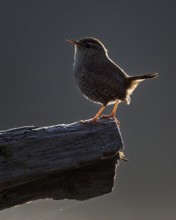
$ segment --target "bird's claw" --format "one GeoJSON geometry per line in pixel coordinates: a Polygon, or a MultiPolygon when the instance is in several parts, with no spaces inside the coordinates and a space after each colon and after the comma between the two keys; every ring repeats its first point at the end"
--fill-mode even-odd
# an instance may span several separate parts
{"type": "Polygon", "coordinates": [[[101,118],[104,119],[114,119],[119,126],[120,126],[120,121],[117,119],[118,118],[111,114],[109,115],[102,115],[101,118]]]}
{"type": "Polygon", "coordinates": [[[116,118],[112,115],[102,115],[101,118],[104,119],[111,119],[116,118]]]}
{"type": "Polygon", "coordinates": [[[98,119],[92,118],[90,119],[84,120],[80,120],[80,123],[83,124],[93,124],[98,123],[97,120],[98,119]]]}

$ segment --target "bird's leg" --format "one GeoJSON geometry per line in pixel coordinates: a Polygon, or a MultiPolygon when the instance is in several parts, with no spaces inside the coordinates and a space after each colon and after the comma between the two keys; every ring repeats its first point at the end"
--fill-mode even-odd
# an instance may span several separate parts
{"type": "Polygon", "coordinates": [[[102,115],[101,118],[109,119],[110,118],[116,118],[117,124],[120,124],[119,120],[115,117],[117,109],[119,102],[119,100],[117,100],[112,111],[109,115],[102,115]]]}
{"type": "Polygon", "coordinates": [[[97,120],[101,114],[104,110],[106,106],[103,105],[98,112],[93,118],[87,120],[83,120],[79,121],[83,124],[86,123],[96,123],[97,120]]]}

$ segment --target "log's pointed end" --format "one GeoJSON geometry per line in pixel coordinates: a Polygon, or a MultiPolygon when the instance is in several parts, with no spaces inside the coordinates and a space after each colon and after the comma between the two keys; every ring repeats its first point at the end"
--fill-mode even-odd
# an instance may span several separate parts
{"type": "Polygon", "coordinates": [[[128,162],[128,160],[125,156],[124,152],[120,151],[118,153],[119,160],[122,160],[128,162]]]}

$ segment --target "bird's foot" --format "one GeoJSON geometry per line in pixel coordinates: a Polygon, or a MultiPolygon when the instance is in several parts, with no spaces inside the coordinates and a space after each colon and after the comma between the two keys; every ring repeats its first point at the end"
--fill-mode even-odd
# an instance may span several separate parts
{"type": "Polygon", "coordinates": [[[107,115],[102,115],[101,118],[104,119],[114,119],[119,126],[120,126],[120,121],[116,118],[114,114],[111,114],[107,115]]]}
{"type": "Polygon", "coordinates": [[[93,118],[85,120],[80,120],[80,123],[83,124],[93,124],[97,123],[97,118],[93,118]]]}

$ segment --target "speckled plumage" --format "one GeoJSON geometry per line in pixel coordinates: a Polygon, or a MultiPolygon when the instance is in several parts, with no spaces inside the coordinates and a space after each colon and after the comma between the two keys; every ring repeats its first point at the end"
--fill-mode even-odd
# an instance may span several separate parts
{"type": "Polygon", "coordinates": [[[81,92],[89,99],[95,102],[105,105],[112,103],[114,103],[117,99],[124,100],[126,96],[126,92],[124,88],[125,86],[125,79],[127,78],[127,74],[121,69],[112,62],[108,57],[107,52],[105,48],[100,48],[99,51],[95,51],[88,48],[88,51],[81,51],[86,49],[82,48],[75,47],[74,66],[73,68],[76,81],[81,92]]]}
{"type": "Polygon", "coordinates": [[[85,97],[89,99],[94,102],[102,104],[104,106],[115,103],[115,102],[120,101],[127,103],[125,104],[130,104],[130,96],[136,88],[140,82],[148,78],[153,78],[157,77],[157,73],[137,76],[129,76],[117,65],[108,57],[107,49],[105,47],[100,41],[94,38],[84,38],[78,41],[68,40],[71,43],[75,45],[74,63],[73,68],[75,78],[79,88],[85,97]]]}

